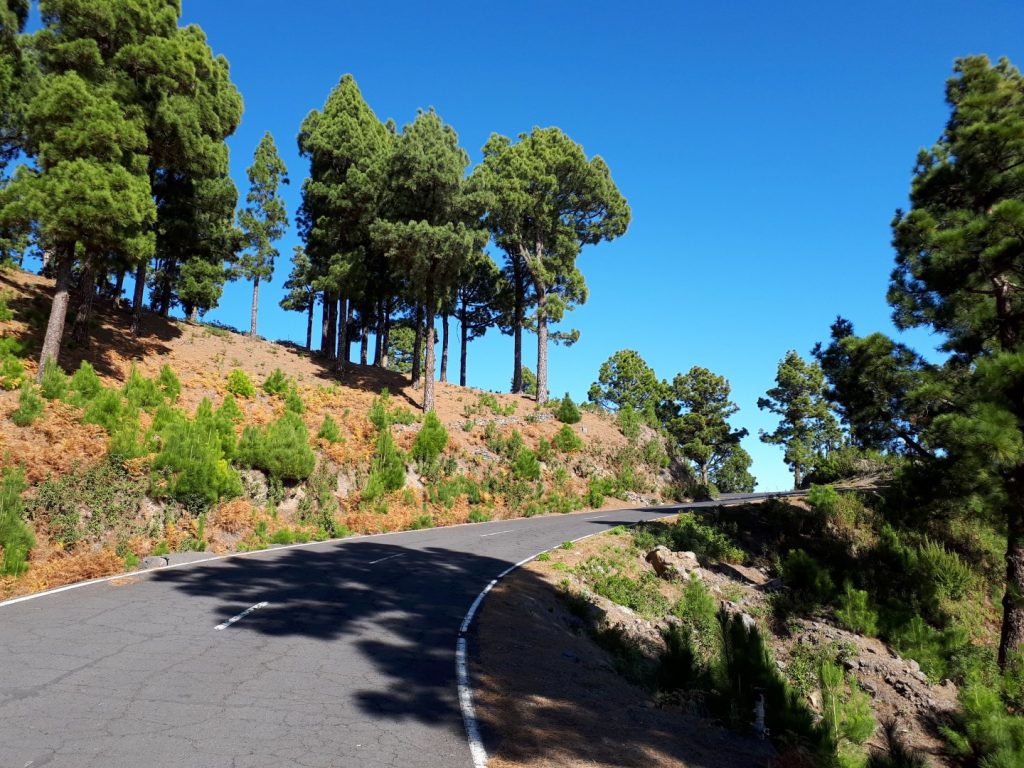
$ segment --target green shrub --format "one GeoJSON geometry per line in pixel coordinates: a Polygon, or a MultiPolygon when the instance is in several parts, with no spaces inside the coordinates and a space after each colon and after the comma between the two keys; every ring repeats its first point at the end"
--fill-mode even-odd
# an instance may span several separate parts
{"type": "Polygon", "coordinates": [[[288,377],[278,368],[273,371],[264,381],[261,388],[269,395],[284,395],[291,387],[292,383],[288,377]]]}
{"type": "Polygon", "coordinates": [[[139,508],[148,489],[147,481],[131,474],[120,465],[107,461],[102,461],[94,465],[57,476],[51,476],[38,485],[28,504],[29,517],[45,529],[50,540],[69,550],[79,541],[98,542],[110,537],[112,532],[125,538],[139,533],[139,508]]]}
{"type": "Polygon", "coordinates": [[[174,371],[168,364],[164,364],[161,368],[157,381],[159,387],[168,401],[172,402],[176,402],[180,394],[181,388],[181,383],[174,371]]]}
{"type": "Polygon", "coordinates": [[[4,354],[0,359],[0,389],[9,391],[19,388],[25,379],[25,370],[21,361],[11,354],[4,354]]]}
{"type": "MultiPolygon", "coordinates": [[[[638,579],[631,578],[622,572],[618,564],[604,557],[590,557],[573,570],[594,592],[620,605],[627,607],[648,618],[661,618],[668,612],[670,607],[667,599],[660,592],[660,580],[653,572],[647,571],[638,579]]],[[[572,549],[571,541],[560,546],[564,549],[572,549]]]]}
{"type": "Polygon", "coordinates": [[[673,614],[681,620],[681,624],[672,627],[666,638],[667,649],[661,658],[658,677],[660,687],[665,690],[694,689],[711,689],[720,663],[722,647],[720,629],[718,623],[718,605],[704,584],[695,574],[691,574],[682,596],[672,610],[673,614]]]}
{"type": "Polygon", "coordinates": [[[251,398],[255,396],[256,392],[252,381],[243,370],[235,369],[228,374],[226,388],[228,392],[238,397],[247,398],[251,398]]]}
{"type": "Polygon", "coordinates": [[[101,426],[110,434],[117,428],[128,411],[124,403],[121,393],[116,390],[103,388],[86,405],[81,419],[83,423],[101,426]]]}
{"type": "Polygon", "coordinates": [[[828,572],[820,566],[811,556],[801,549],[794,549],[789,552],[783,562],[782,573],[784,583],[802,601],[812,604],[826,603],[831,599],[835,589],[834,584],[828,572]]]}
{"type": "Polygon", "coordinates": [[[220,499],[241,495],[242,488],[239,476],[229,465],[223,450],[222,438],[216,429],[211,429],[212,414],[208,418],[198,412],[194,420],[178,419],[169,424],[162,434],[163,444],[152,465],[157,475],[156,492],[168,495],[186,504],[197,508],[208,507],[220,499]]]}
{"type": "Polygon", "coordinates": [[[890,633],[890,643],[904,656],[918,662],[922,670],[933,680],[940,680],[950,675],[952,657],[966,645],[968,640],[968,631],[958,626],[940,630],[928,625],[922,617],[914,616],[905,624],[890,633]]]}
{"type": "Polygon", "coordinates": [[[341,442],[342,436],[338,425],[329,413],[325,415],[317,434],[317,437],[333,444],[341,442]]]}
{"type": "Polygon", "coordinates": [[[123,462],[142,457],[154,452],[155,448],[154,442],[151,436],[146,434],[141,428],[138,417],[134,412],[120,420],[111,433],[108,443],[107,456],[114,462],[123,462]]]}
{"type": "Polygon", "coordinates": [[[224,398],[220,407],[217,412],[218,416],[224,421],[236,424],[244,420],[244,414],[238,405],[233,395],[229,393],[224,398]]]}
{"type": "Polygon", "coordinates": [[[928,762],[924,757],[905,744],[899,732],[899,724],[897,720],[893,719],[883,723],[884,750],[872,750],[863,768],[928,768],[928,762]]]}
{"type": "Polygon", "coordinates": [[[654,438],[642,444],[641,455],[645,463],[650,467],[656,469],[667,467],[669,464],[669,458],[660,440],[654,438]]]}
{"type": "Polygon", "coordinates": [[[44,401],[38,394],[34,385],[26,380],[22,384],[19,396],[19,407],[12,412],[10,418],[18,427],[25,427],[30,425],[44,412],[44,401]]]}
{"type": "Polygon", "coordinates": [[[631,441],[636,441],[639,437],[643,420],[642,416],[631,407],[627,406],[618,410],[616,417],[617,424],[619,429],[624,436],[631,441]]]}
{"type": "Polygon", "coordinates": [[[164,401],[164,393],[155,381],[142,376],[133,365],[122,391],[125,398],[131,407],[146,410],[154,409],[164,401]]]}
{"type": "Polygon", "coordinates": [[[470,510],[468,517],[468,522],[474,523],[487,522],[491,520],[491,515],[483,512],[477,509],[470,510]]]}
{"type": "Polygon", "coordinates": [[[286,527],[278,530],[271,536],[270,542],[274,544],[283,545],[290,545],[295,543],[295,533],[290,529],[286,527]]]}
{"type": "Polygon", "coordinates": [[[433,464],[445,449],[448,443],[448,433],[433,410],[426,414],[423,424],[414,441],[411,452],[414,459],[422,464],[427,465],[433,464]]]}
{"type": "Polygon", "coordinates": [[[237,450],[237,440],[231,412],[222,407],[216,411],[213,410],[210,400],[204,397],[197,408],[194,419],[198,428],[215,437],[219,441],[224,457],[229,460],[233,459],[237,450]]]}
{"type": "Polygon", "coordinates": [[[55,400],[62,399],[67,394],[69,386],[69,378],[60,367],[53,359],[48,359],[44,367],[43,374],[40,382],[41,392],[42,396],[48,400],[55,400]]]}
{"type": "Polygon", "coordinates": [[[822,700],[823,723],[832,743],[838,747],[847,742],[858,745],[867,740],[873,733],[876,725],[869,696],[860,689],[852,675],[848,679],[841,667],[831,662],[823,662],[819,669],[819,677],[822,700]]]}
{"type": "Polygon", "coordinates": [[[595,476],[591,476],[588,481],[588,489],[584,499],[586,506],[592,508],[598,508],[604,505],[605,497],[614,493],[614,481],[610,478],[603,478],[595,476]]]}
{"type": "Polygon", "coordinates": [[[335,516],[339,508],[336,492],[338,481],[338,472],[332,472],[326,462],[321,462],[314,471],[307,482],[307,492],[299,504],[299,520],[305,524],[311,524],[317,527],[316,539],[321,540],[348,535],[348,529],[338,523],[335,516]]]}
{"type": "Polygon", "coordinates": [[[376,500],[386,493],[400,489],[405,485],[406,469],[402,457],[395,444],[389,428],[385,428],[380,433],[378,439],[369,477],[363,496],[365,500],[376,500]]]}
{"type": "Polygon", "coordinates": [[[241,465],[265,470],[272,478],[282,481],[300,481],[310,476],[316,464],[316,457],[308,442],[308,431],[302,419],[296,414],[286,411],[280,418],[263,429],[246,426],[237,450],[238,461],[241,465]]]}
{"type": "Polygon", "coordinates": [[[682,512],[673,524],[665,525],[661,523],[641,524],[633,529],[633,535],[636,546],[648,552],[660,543],[675,551],[692,551],[700,558],[735,563],[741,563],[745,558],[745,552],[735,544],[727,533],[699,520],[693,512],[682,512]]]}
{"type": "Polygon", "coordinates": [[[518,452],[513,463],[513,474],[519,479],[535,481],[540,479],[541,471],[540,463],[535,453],[527,449],[523,449],[518,452]]]}
{"type": "Polygon", "coordinates": [[[878,613],[870,607],[868,593],[867,591],[855,589],[848,580],[844,585],[843,592],[839,595],[836,616],[841,626],[850,631],[861,635],[876,636],[878,631],[878,613]]]}
{"type": "Polygon", "coordinates": [[[569,453],[581,450],[583,446],[583,441],[573,430],[567,423],[561,427],[552,440],[553,445],[559,450],[564,453],[569,453]]]}
{"type": "Polygon", "coordinates": [[[556,407],[554,413],[557,419],[564,424],[574,424],[579,422],[582,417],[579,409],[568,393],[566,393],[563,398],[556,407]]]}
{"type": "Polygon", "coordinates": [[[373,425],[378,431],[382,431],[390,427],[393,422],[391,409],[389,408],[390,402],[390,395],[389,390],[385,388],[381,392],[373,401],[368,413],[368,418],[373,425]]]}
{"type": "Polygon", "coordinates": [[[35,545],[34,535],[23,519],[24,503],[21,495],[26,488],[23,471],[16,467],[7,467],[0,471],[0,550],[3,556],[0,562],[0,574],[18,576],[28,569],[28,554],[35,545]]]}
{"type": "Polygon", "coordinates": [[[13,311],[9,308],[8,303],[10,299],[10,293],[4,292],[0,294],[0,322],[7,322],[13,320],[14,316],[13,311]]]}
{"type": "Polygon", "coordinates": [[[97,396],[104,388],[102,382],[96,373],[92,365],[86,361],[82,361],[77,371],[72,375],[70,383],[71,401],[78,405],[83,406],[97,396]]]}
{"type": "Polygon", "coordinates": [[[414,519],[410,527],[410,530],[416,530],[429,529],[434,527],[434,521],[431,515],[423,515],[414,519]]]}
{"type": "Polygon", "coordinates": [[[285,410],[300,415],[305,412],[305,406],[296,388],[292,385],[287,391],[284,398],[285,406],[285,410]]]}
{"type": "Polygon", "coordinates": [[[1012,768],[1024,764],[1024,717],[1010,714],[997,689],[982,682],[972,682],[960,690],[959,699],[962,710],[955,715],[955,727],[942,729],[952,752],[970,759],[971,763],[990,768],[1012,768]]]}

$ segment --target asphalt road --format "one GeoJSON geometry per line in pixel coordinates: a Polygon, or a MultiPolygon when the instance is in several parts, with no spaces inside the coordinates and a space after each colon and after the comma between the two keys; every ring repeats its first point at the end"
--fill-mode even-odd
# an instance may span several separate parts
{"type": "Polygon", "coordinates": [[[300,766],[426,768],[472,765],[458,702],[454,657],[460,623],[479,591],[509,566],[569,539],[676,512],[680,507],[588,512],[392,534],[280,549],[155,571],[0,605],[0,768],[115,768],[146,765],[206,768],[300,766]]]}

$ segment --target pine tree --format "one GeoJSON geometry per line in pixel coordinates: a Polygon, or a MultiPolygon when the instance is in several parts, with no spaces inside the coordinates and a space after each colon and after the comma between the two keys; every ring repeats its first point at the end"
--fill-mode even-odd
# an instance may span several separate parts
{"type": "Polygon", "coordinates": [[[314,287],[314,276],[311,262],[303,246],[295,246],[292,259],[293,267],[284,285],[287,292],[279,305],[286,310],[306,313],[307,319],[306,339],[305,348],[311,351],[313,323],[313,316],[316,300],[316,293],[314,287]]]}
{"type": "Polygon", "coordinates": [[[253,282],[250,335],[255,336],[257,332],[257,321],[259,286],[261,281],[269,282],[273,274],[275,261],[279,254],[273,244],[282,237],[288,224],[284,203],[279,194],[279,185],[288,183],[287,170],[279,156],[271,134],[267,132],[260,142],[255,152],[253,164],[247,171],[250,187],[246,200],[248,206],[239,214],[239,221],[248,249],[241,258],[239,268],[242,275],[253,282]]]}

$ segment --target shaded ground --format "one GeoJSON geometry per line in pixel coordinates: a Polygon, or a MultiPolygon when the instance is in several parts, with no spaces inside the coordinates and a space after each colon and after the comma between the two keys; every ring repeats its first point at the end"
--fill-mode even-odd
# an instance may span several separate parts
{"type": "Polygon", "coordinates": [[[614,669],[608,653],[596,645],[557,595],[557,576],[545,563],[531,563],[501,582],[488,596],[478,621],[479,650],[474,663],[475,695],[490,759],[488,768],[615,768],[662,766],[669,768],[751,768],[767,765],[773,750],[765,743],[746,739],[706,721],[686,716],[677,708],[656,708],[649,693],[627,682],[614,669]]]}

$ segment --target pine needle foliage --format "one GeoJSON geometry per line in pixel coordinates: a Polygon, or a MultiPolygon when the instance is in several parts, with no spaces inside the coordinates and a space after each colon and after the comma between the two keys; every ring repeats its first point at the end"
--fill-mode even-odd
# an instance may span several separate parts
{"type": "Polygon", "coordinates": [[[40,382],[41,395],[48,400],[58,400],[64,398],[68,391],[69,387],[69,378],[55,361],[51,359],[46,362],[40,382]]]}
{"type": "Polygon", "coordinates": [[[269,395],[283,395],[288,392],[291,385],[289,378],[278,368],[273,371],[264,381],[261,388],[269,395]]]}
{"type": "Polygon", "coordinates": [[[163,446],[153,463],[153,468],[157,474],[156,493],[168,495],[189,506],[209,507],[221,499],[240,495],[242,491],[241,481],[237,473],[229,464],[223,449],[223,434],[219,431],[208,401],[204,401],[206,408],[201,405],[195,419],[177,418],[167,424],[162,434],[163,446]]]}
{"type": "Polygon", "coordinates": [[[415,460],[425,465],[433,465],[448,445],[448,433],[433,410],[426,414],[423,424],[414,441],[412,448],[412,455],[415,460]]]}
{"type": "Polygon", "coordinates": [[[30,551],[35,545],[35,537],[23,519],[24,502],[21,495],[27,487],[23,471],[18,467],[6,467],[0,473],[0,555],[0,574],[18,576],[28,569],[27,557],[30,551]]]}
{"type": "Polygon", "coordinates": [[[574,424],[579,422],[582,417],[579,409],[568,393],[566,393],[556,408],[554,413],[557,419],[564,424],[574,424]]]}
{"type": "Polygon", "coordinates": [[[228,392],[238,397],[247,398],[251,398],[255,396],[256,392],[254,385],[246,373],[238,368],[229,373],[226,387],[228,392]]]}
{"type": "Polygon", "coordinates": [[[405,485],[406,470],[404,461],[388,428],[381,431],[377,441],[370,474],[363,495],[365,500],[375,500],[387,493],[401,489],[405,485]]]}
{"type": "Polygon", "coordinates": [[[44,408],[44,401],[37,392],[37,388],[30,382],[26,380],[22,384],[19,395],[18,408],[12,412],[10,418],[18,427],[25,427],[29,426],[42,415],[44,408]]]}
{"type": "Polygon", "coordinates": [[[70,395],[72,402],[78,405],[84,405],[96,397],[103,389],[103,384],[92,365],[86,361],[82,361],[78,369],[72,377],[70,383],[70,395]]]}
{"type": "Polygon", "coordinates": [[[318,431],[317,437],[333,444],[341,442],[342,438],[340,429],[336,421],[332,418],[330,414],[325,414],[324,418],[318,431]]]}
{"type": "Polygon", "coordinates": [[[583,448],[583,441],[572,429],[568,424],[564,424],[556,434],[552,440],[552,444],[560,451],[564,453],[570,453],[578,451],[583,448]]]}
{"type": "Polygon", "coordinates": [[[242,466],[260,469],[268,473],[270,477],[280,481],[300,481],[310,476],[316,464],[316,457],[309,445],[308,431],[302,419],[295,413],[286,411],[280,418],[263,429],[248,425],[243,432],[237,451],[237,463],[242,466]]]}

